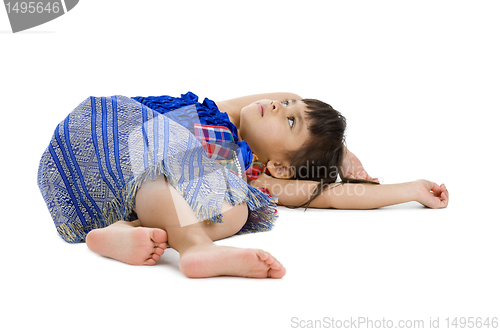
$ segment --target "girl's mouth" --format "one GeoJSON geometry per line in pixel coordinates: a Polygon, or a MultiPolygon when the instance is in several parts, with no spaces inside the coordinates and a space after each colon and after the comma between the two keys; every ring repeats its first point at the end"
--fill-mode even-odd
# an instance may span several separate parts
{"type": "Polygon", "coordinates": [[[265,110],[264,105],[260,104],[258,104],[258,108],[261,115],[262,117],[264,114],[265,110]]]}

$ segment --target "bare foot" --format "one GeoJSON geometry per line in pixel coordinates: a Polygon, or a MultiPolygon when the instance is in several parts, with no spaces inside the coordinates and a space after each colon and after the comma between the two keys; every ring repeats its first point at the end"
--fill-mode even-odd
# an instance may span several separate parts
{"type": "Polygon", "coordinates": [[[103,256],[109,257],[131,265],[154,265],[159,259],[167,247],[167,234],[165,230],[154,228],[134,227],[133,222],[119,221],[105,228],[93,230],[87,234],[86,241],[88,248],[92,251],[103,256]]]}
{"type": "Polygon", "coordinates": [[[223,275],[256,278],[281,278],[286,274],[286,269],[273,256],[261,249],[245,249],[212,245],[206,246],[196,246],[191,248],[180,256],[179,267],[184,274],[191,278],[201,278],[219,276],[223,275]]]}

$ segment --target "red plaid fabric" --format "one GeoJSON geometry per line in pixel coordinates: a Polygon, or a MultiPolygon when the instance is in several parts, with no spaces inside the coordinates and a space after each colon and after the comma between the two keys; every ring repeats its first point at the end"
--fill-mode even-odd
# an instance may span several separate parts
{"type": "Polygon", "coordinates": [[[263,163],[258,160],[256,155],[254,153],[253,155],[253,161],[252,163],[246,171],[246,176],[253,181],[257,179],[260,175],[266,171],[266,167],[263,163]]]}
{"type": "MultiPolygon", "coordinates": [[[[258,178],[262,173],[266,173],[270,175],[267,170],[266,166],[256,158],[258,157],[254,154],[253,155],[253,161],[249,168],[247,169],[245,173],[247,177],[253,181],[258,179],[258,178]]],[[[258,188],[258,191],[259,190],[270,197],[273,197],[269,190],[266,188],[258,188]]],[[[278,215],[278,212],[275,208],[275,214],[278,215]]],[[[281,205],[277,203],[277,207],[281,205]]]]}
{"type": "Polygon", "coordinates": [[[227,159],[231,157],[234,150],[234,140],[231,131],[227,127],[219,126],[214,126],[198,124],[194,124],[194,129],[196,138],[200,141],[209,158],[220,160],[221,159],[227,159]]]}
{"type": "MultiPolygon", "coordinates": [[[[237,173],[235,165],[230,159],[232,158],[235,147],[234,140],[231,132],[227,127],[195,124],[194,127],[196,137],[200,142],[207,153],[208,157],[217,160],[234,173],[237,173]]],[[[263,173],[267,170],[265,165],[257,159],[257,155],[253,154],[253,162],[245,172],[245,174],[250,180],[255,180],[263,173]]],[[[272,198],[270,191],[266,188],[257,188],[262,192],[272,198]]],[[[275,214],[277,215],[279,211],[275,210],[275,214]]]]}

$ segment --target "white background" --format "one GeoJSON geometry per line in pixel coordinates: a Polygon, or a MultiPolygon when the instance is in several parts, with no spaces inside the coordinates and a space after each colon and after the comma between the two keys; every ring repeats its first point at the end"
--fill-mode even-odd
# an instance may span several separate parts
{"type": "Polygon", "coordinates": [[[430,318],[440,318],[440,329],[446,327],[446,317],[500,317],[499,265],[498,170],[500,66],[500,4],[496,1],[148,1],[86,0],[58,20],[12,35],[6,12],[0,8],[0,74],[2,225],[0,236],[2,270],[0,327],[2,331],[50,330],[55,331],[178,331],[186,329],[232,331],[294,331],[294,321],[366,317],[372,320],[423,320],[428,330],[430,318]],[[348,118],[347,144],[358,155],[371,175],[384,178],[384,183],[405,182],[423,178],[447,185],[451,198],[448,209],[430,210],[415,202],[370,211],[300,210],[281,209],[277,225],[272,232],[229,238],[220,244],[262,248],[274,254],[288,269],[283,280],[254,280],[225,277],[191,281],[177,270],[178,255],[170,249],[154,267],[133,267],[95,255],[84,244],[70,245],[59,238],[36,184],[37,165],[56,125],[87,96],[179,95],[190,90],[202,97],[220,100],[261,92],[288,91],[329,102],[348,118]]]}

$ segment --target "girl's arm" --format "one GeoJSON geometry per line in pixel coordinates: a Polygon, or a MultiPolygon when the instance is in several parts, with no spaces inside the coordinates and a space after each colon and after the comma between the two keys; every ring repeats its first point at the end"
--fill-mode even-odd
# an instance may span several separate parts
{"type": "Polygon", "coordinates": [[[303,99],[296,94],[285,92],[278,92],[274,93],[268,93],[251,95],[217,102],[216,103],[220,111],[230,114],[232,110],[240,110],[246,106],[254,102],[265,99],[277,100],[294,99],[298,100],[303,99]]]}
{"type": "Polygon", "coordinates": [[[370,209],[404,203],[412,201],[416,201],[430,208],[443,208],[447,206],[449,195],[444,184],[440,186],[433,182],[425,180],[419,180],[417,181],[404,183],[383,185],[369,184],[351,184],[351,183],[335,186],[327,191],[324,195],[329,196],[328,200],[333,208],[350,209],[370,209]]]}
{"type": "Polygon", "coordinates": [[[379,178],[374,178],[368,175],[361,162],[356,155],[355,155],[344,146],[344,154],[342,164],[340,170],[344,178],[349,179],[360,179],[367,180],[380,183],[379,178]]]}
{"type": "MultiPolygon", "coordinates": [[[[442,208],[448,206],[449,195],[444,184],[440,186],[432,182],[424,180],[420,180],[412,182],[386,185],[362,184],[347,183],[345,184],[332,184],[327,188],[315,199],[311,202],[310,207],[319,208],[358,209],[371,209],[413,201],[417,201],[426,206],[433,208],[442,208]]],[[[319,182],[311,181],[283,180],[273,178],[263,173],[257,180],[251,182],[252,186],[260,188],[267,188],[273,195],[277,196],[280,204],[288,206],[299,206],[307,202],[319,182]]]]}

